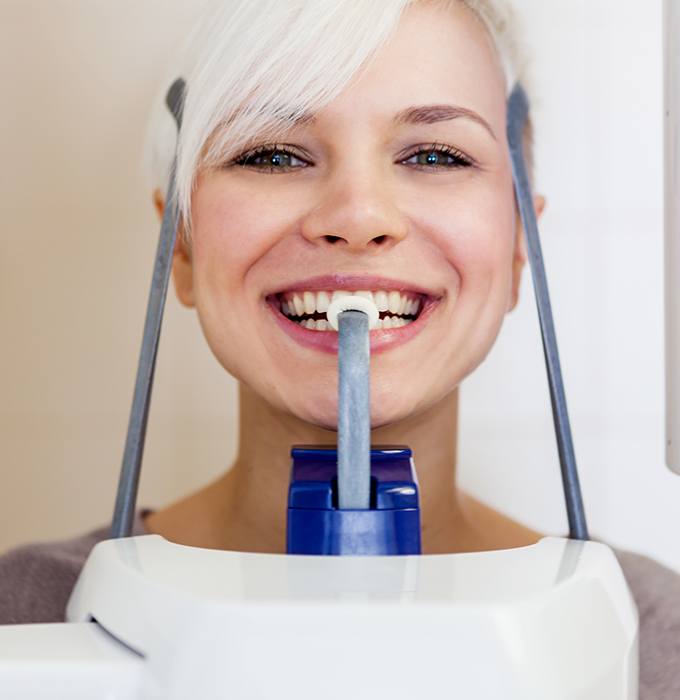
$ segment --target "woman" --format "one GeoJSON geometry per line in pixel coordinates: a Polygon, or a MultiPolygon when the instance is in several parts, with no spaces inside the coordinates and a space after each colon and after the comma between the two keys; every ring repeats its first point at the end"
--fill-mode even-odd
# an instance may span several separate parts
{"type": "MultiPolygon", "coordinates": [[[[171,508],[149,515],[146,527],[188,544],[259,551],[282,551],[290,444],[334,444],[337,364],[332,331],[299,326],[324,310],[327,297],[342,291],[371,291],[384,315],[407,323],[373,333],[371,383],[374,443],[407,443],[415,452],[422,495],[424,551],[429,552],[477,550],[531,544],[540,536],[461,495],[453,486],[457,385],[487,355],[505,314],[515,304],[525,253],[515,208],[505,133],[505,103],[509,80],[492,42],[476,15],[459,3],[409,7],[390,40],[378,51],[398,17],[400,3],[366,4],[357,13],[339,9],[324,18],[323,38],[283,49],[283,55],[261,57],[248,39],[190,77],[178,170],[178,194],[185,226],[174,264],[175,289],[182,303],[196,307],[208,343],[220,363],[241,382],[241,448],[234,466],[221,482],[171,508]],[[417,318],[400,312],[406,300],[420,305],[417,318]],[[232,122],[225,124],[222,101],[229,98],[232,122]],[[352,45],[340,46],[347,31],[357,32],[352,45]],[[235,71],[230,63],[237,55],[245,70],[235,71]],[[259,74],[251,76],[247,62],[259,63],[259,74]],[[277,73],[279,63],[287,66],[283,81],[277,73]],[[385,310],[391,292],[395,305],[385,310]],[[206,503],[220,504],[213,513],[206,503]]],[[[239,31],[224,17],[207,41],[228,46],[239,31]]],[[[285,37],[304,34],[303,27],[291,26],[285,37]]],[[[295,13],[283,8],[281,23],[295,13]]],[[[254,19],[263,10],[249,6],[254,19]]],[[[303,14],[291,22],[310,22],[303,14]]]]}
{"type": "MultiPolygon", "coordinates": [[[[503,21],[490,2],[463,0],[331,2],[249,2],[225,3],[195,37],[177,171],[182,230],[174,256],[174,285],[181,303],[195,308],[208,344],[221,365],[240,381],[240,435],[238,455],[231,469],[213,484],[169,507],[138,517],[137,532],[155,532],[175,542],[202,547],[265,552],[284,552],[290,445],[335,444],[337,337],[319,318],[333,294],[352,292],[370,294],[382,312],[382,328],[371,333],[372,443],[406,443],[414,450],[420,486],[424,553],[477,551],[531,545],[542,536],[461,492],[455,483],[458,386],[488,355],[507,312],[515,306],[526,253],[515,205],[505,129],[507,95],[517,68],[503,21]]],[[[680,654],[680,577],[640,556],[619,555],[641,613],[641,698],[660,700],[680,696],[680,671],[671,667],[680,654]]],[[[5,622],[58,619],[89,548],[108,533],[101,531],[73,542],[20,549],[0,559],[0,619],[5,622]]],[[[157,208],[164,209],[162,186],[154,193],[157,208]]],[[[534,207],[540,216],[544,201],[537,196],[534,207]]]]}

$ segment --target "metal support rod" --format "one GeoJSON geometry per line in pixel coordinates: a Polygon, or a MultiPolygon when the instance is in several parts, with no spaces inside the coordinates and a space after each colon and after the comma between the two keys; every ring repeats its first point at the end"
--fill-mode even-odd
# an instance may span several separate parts
{"type": "Polygon", "coordinates": [[[664,191],[665,216],[664,259],[665,303],[665,400],[666,425],[665,434],[666,464],[675,473],[680,474],[680,4],[675,0],[665,0],[663,24],[664,30],[664,191]]]}
{"type": "Polygon", "coordinates": [[[509,143],[516,197],[525,234],[537,305],[549,386],[569,527],[570,539],[589,540],[572,438],[553,319],[547,282],[530,184],[523,151],[523,136],[529,113],[528,97],[520,84],[516,84],[508,100],[507,134],[509,143]]]}
{"type": "Polygon", "coordinates": [[[370,362],[369,321],[367,314],[360,311],[345,311],[338,315],[339,348],[338,353],[339,375],[338,428],[338,501],[340,509],[368,509],[370,505],[370,384],[369,366],[370,362]]]}
{"type": "MultiPolygon", "coordinates": [[[[132,404],[111,530],[112,539],[131,536],[134,517],[155,367],[163,314],[169,281],[179,217],[175,194],[175,165],[173,162],[155,261],[132,404]]],[[[168,107],[177,121],[178,131],[180,126],[185,85],[183,80],[179,79],[171,86],[166,100],[168,107]]]]}

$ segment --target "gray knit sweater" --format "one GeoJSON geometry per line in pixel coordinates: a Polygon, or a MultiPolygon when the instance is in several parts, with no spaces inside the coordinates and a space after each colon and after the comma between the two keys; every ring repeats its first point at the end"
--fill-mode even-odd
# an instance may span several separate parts
{"type": "MultiPolygon", "coordinates": [[[[80,571],[90,551],[97,542],[109,538],[108,529],[101,529],[75,539],[54,543],[28,545],[11,551],[0,558],[0,624],[48,622],[63,621],[67,602],[80,571]]],[[[618,551],[616,553],[636,602],[640,617],[640,700],[680,700],[680,575],[644,556],[618,551]]],[[[146,534],[139,515],[135,521],[134,534],[146,534]]]]}

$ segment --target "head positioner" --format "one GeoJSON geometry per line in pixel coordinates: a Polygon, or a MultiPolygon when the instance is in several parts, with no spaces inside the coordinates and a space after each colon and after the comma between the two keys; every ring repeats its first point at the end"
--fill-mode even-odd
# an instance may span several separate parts
{"type": "MultiPolygon", "coordinates": [[[[550,303],[529,179],[524,157],[522,139],[529,112],[528,98],[519,82],[512,91],[508,100],[507,131],[516,197],[527,242],[542,335],[571,539],[589,539],[577,471],[550,303]]],[[[157,252],[141,351],[112,528],[112,537],[123,537],[131,534],[157,348],[179,217],[174,194],[175,174],[173,167],[157,252]]],[[[333,308],[333,318],[346,319],[348,332],[339,334],[348,341],[348,370],[352,367],[366,373],[360,400],[355,403],[361,410],[361,416],[352,416],[353,425],[363,425],[361,436],[352,439],[351,448],[363,455],[370,444],[370,418],[368,406],[368,326],[372,310],[346,311],[341,304],[333,308]]],[[[171,86],[166,101],[180,128],[183,102],[186,88],[183,80],[179,79],[171,86]]],[[[358,502],[365,502],[366,470],[370,476],[370,463],[359,472],[365,475],[353,481],[354,486],[358,486],[358,502]]],[[[339,435],[351,436],[350,430],[341,431],[339,435]]],[[[344,492],[350,493],[354,487],[350,485],[344,492]]]]}

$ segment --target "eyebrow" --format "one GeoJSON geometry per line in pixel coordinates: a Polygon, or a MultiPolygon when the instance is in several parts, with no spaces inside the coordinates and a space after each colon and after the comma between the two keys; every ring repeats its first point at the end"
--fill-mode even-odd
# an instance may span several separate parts
{"type": "MultiPolygon", "coordinates": [[[[399,125],[408,124],[432,124],[462,118],[470,119],[480,125],[496,140],[498,140],[490,124],[476,112],[468,108],[445,104],[433,104],[429,105],[412,106],[399,111],[394,118],[394,122],[399,125]]],[[[283,120],[298,126],[316,123],[316,118],[313,113],[303,112],[295,115],[288,113],[283,120]]]]}
{"type": "Polygon", "coordinates": [[[444,104],[435,104],[433,105],[411,106],[397,113],[394,120],[398,124],[431,124],[461,118],[469,119],[480,125],[497,141],[495,133],[487,121],[473,110],[463,107],[444,104]]]}

